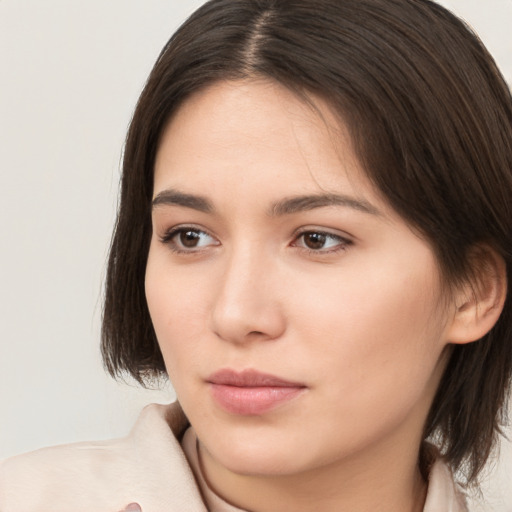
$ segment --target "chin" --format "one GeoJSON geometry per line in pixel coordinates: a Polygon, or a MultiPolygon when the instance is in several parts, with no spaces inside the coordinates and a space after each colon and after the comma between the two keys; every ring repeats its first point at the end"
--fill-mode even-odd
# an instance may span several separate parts
{"type": "Polygon", "coordinates": [[[256,433],[249,439],[226,435],[223,440],[211,443],[212,449],[206,444],[206,448],[212,457],[221,465],[235,474],[247,476],[281,476],[299,473],[314,466],[314,457],[308,457],[307,453],[297,445],[291,442],[292,436],[287,434],[285,439],[263,436],[256,433]],[[296,455],[302,452],[300,458],[296,455]]]}

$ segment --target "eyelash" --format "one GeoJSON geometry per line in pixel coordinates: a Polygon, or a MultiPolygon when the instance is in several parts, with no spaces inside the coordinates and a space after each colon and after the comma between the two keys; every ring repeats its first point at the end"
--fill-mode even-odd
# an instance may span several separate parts
{"type": "Polygon", "coordinates": [[[296,233],[292,245],[306,252],[311,255],[318,256],[327,255],[331,255],[346,251],[349,246],[353,244],[351,240],[342,236],[330,232],[317,229],[305,229],[296,233]],[[332,248],[324,250],[321,249],[317,250],[304,246],[297,246],[297,242],[306,235],[313,235],[313,234],[336,240],[337,244],[332,248]]]}
{"type": "Polygon", "coordinates": [[[168,245],[172,252],[179,254],[194,254],[198,253],[202,249],[197,249],[193,248],[189,249],[183,249],[178,246],[174,239],[181,233],[189,232],[193,232],[199,234],[204,234],[212,238],[215,238],[204,230],[198,228],[194,226],[180,226],[178,227],[172,228],[165,232],[163,236],[160,238],[160,242],[164,244],[168,245]]]}
{"type": "MultiPolygon", "coordinates": [[[[305,229],[294,234],[294,237],[291,246],[296,247],[302,251],[304,251],[311,255],[318,256],[335,254],[348,250],[346,249],[354,243],[350,239],[325,231],[313,229],[305,229]],[[314,249],[304,246],[298,245],[298,241],[306,235],[319,235],[327,238],[336,240],[337,244],[333,248],[325,250],[319,249],[314,249]]],[[[206,235],[212,238],[215,238],[205,230],[192,226],[180,226],[167,230],[164,235],[160,237],[160,242],[169,246],[170,250],[177,254],[188,254],[186,255],[196,254],[203,249],[197,248],[184,249],[179,247],[174,239],[182,233],[189,232],[206,235]]]]}

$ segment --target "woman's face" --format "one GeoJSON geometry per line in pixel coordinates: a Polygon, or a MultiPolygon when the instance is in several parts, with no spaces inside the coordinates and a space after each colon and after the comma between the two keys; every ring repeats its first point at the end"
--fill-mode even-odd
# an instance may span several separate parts
{"type": "Polygon", "coordinates": [[[195,95],[182,105],[163,134],[155,165],[153,231],[146,274],[147,301],[166,366],[183,409],[197,432],[204,454],[221,467],[238,473],[263,475],[292,474],[389,452],[417,451],[425,419],[443,369],[453,308],[443,300],[438,269],[431,247],[408,227],[374,190],[363,173],[344,130],[321,100],[315,100],[316,112],[283,87],[266,81],[220,82],[195,95]]]}

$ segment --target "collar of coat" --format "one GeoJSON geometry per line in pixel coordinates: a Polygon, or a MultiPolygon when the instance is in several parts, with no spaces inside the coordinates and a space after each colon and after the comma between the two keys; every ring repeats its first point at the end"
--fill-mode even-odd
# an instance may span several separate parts
{"type": "MultiPolygon", "coordinates": [[[[179,441],[188,425],[188,421],[178,403],[168,405],[151,404],[145,408],[128,436],[120,439],[91,443],[78,443],[43,449],[8,459],[0,462],[0,512],[122,512],[130,504],[138,504],[142,512],[207,512],[196,483],[179,441]]],[[[449,469],[441,460],[437,460],[431,468],[428,493],[424,512],[466,512],[464,501],[455,484],[449,469]]]]}

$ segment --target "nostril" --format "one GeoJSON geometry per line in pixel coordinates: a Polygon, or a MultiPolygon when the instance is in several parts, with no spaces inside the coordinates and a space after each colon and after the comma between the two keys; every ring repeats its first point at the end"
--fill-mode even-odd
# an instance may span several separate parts
{"type": "Polygon", "coordinates": [[[142,509],[138,503],[130,503],[121,511],[119,512],[142,512],[142,509]]]}

